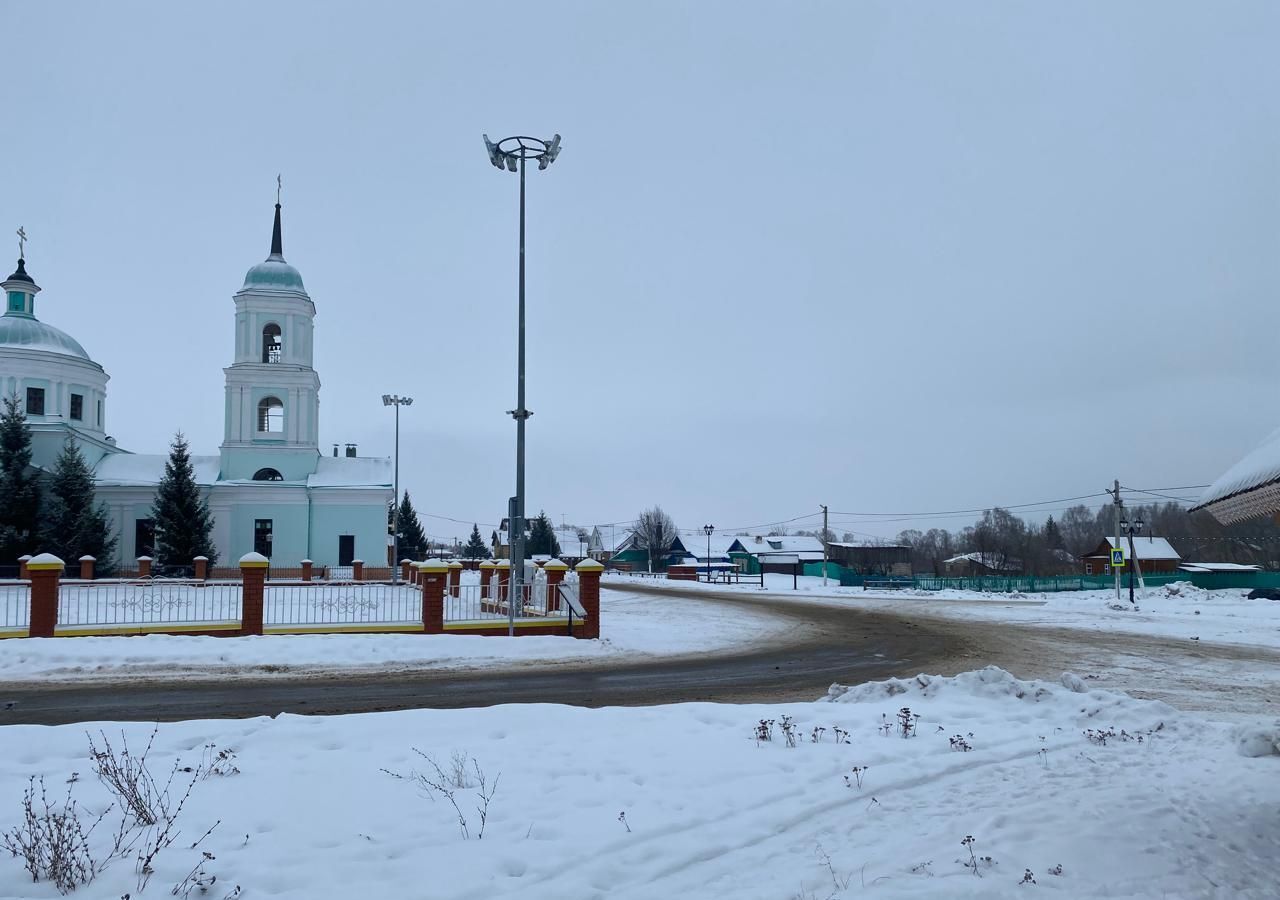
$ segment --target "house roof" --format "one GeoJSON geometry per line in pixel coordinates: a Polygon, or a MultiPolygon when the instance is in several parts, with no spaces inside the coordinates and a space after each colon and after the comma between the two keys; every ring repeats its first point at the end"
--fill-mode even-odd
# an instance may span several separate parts
{"type": "MultiPolygon", "coordinates": [[[[1180,556],[1172,546],[1167,539],[1159,537],[1134,536],[1134,551],[1139,561],[1152,560],[1181,560],[1180,556]]],[[[1083,558],[1094,558],[1108,555],[1103,548],[1104,544],[1112,549],[1123,548],[1128,555],[1128,540],[1123,540],[1119,543],[1112,537],[1106,537],[1093,552],[1085,554],[1083,558]]]]}
{"type": "Polygon", "coordinates": [[[333,457],[321,455],[319,459],[317,469],[307,480],[308,487],[333,488],[391,487],[393,483],[393,465],[391,459],[376,457],[333,457]]]}
{"type": "Polygon", "coordinates": [[[1214,481],[1204,492],[1197,503],[1189,511],[1206,510],[1222,523],[1227,524],[1280,512],[1280,429],[1276,429],[1258,446],[1214,481]]]}
{"type": "Polygon", "coordinates": [[[943,565],[957,564],[966,562],[978,564],[993,571],[1015,571],[1021,567],[1021,561],[1009,558],[1002,559],[999,554],[992,553],[971,552],[951,557],[945,560],[943,565]]]}
{"type": "Polygon", "coordinates": [[[1261,567],[1257,565],[1252,565],[1233,563],[1203,562],[1188,562],[1180,565],[1178,570],[1183,571],[1202,573],[1221,572],[1244,572],[1261,571],[1261,567]]]}
{"type": "Polygon", "coordinates": [[[753,554],[766,553],[817,553],[821,556],[823,549],[822,541],[811,535],[785,535],[747,536],[739,535],[735,537],[735,542],[740,545],[742,551],[753,554]]]}

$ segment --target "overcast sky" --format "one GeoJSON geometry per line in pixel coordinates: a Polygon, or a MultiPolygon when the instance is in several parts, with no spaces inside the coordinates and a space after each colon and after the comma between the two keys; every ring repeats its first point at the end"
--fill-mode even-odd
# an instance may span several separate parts
{"type": "MultiPolygon", "coordinates": [[[[1,224],[26,227],[40,318],[72,333],[109,372],[108,431],[128,450],[158,453],[181,428],[199,453],[217,453],[223,426],[223,367],[233,359],[233,299],[247,269],[268,254],[276,172],[284,173],[284,250],[315,300],[322,442],[358,442],[362,455],[391,455],[394,421],[379,396],[394,391],[416,399],[402,416],[401,479],[423,512],[494,524],[514,487],[515,366],[517,178],[491,169],[479,135],[564,135],[560,161],[529,178],[529,510],[584,524],[625,520],[660,502],[683,528],[751,526],[832,507],[836,529],[891,536],[903,527],[963,526],[963,517],[881,521],[848,514],[948,510],[1074,497],[1109,486],[1162,487],[1209,483],[1278,424],[1280,299],[1280,3],[521,3],[86,3],[3,1],[1,224]]],[[[429,517],[427,532],[450,536],[467,528],[429,517]]]]}

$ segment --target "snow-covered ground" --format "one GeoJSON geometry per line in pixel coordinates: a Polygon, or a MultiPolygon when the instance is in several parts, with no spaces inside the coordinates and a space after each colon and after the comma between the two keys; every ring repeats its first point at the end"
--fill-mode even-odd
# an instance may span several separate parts
{"type": "MultiPolygon", "coordinates": [[[[1207,591],[1182,582],[1136,592],[1136,609],[1129,605],[1127,588],[1118,602],[1114,590],[1034,593],[985,593],[958,590],[928,591],[919,590],[865,591],[859,587],[841,587],[832,580],[824,588],[820,577],[799,577],[797,590],[793,590],[791,576],[765,575],[765,588],[754,585],[725,586],[688,582],[653,581],[653,586],[701,591],[733,591],[749,596],[766,593],[779,599],[910,611],[920,615],[1005,622],[1015,624],[1136,633],[1218,643],[1280,647],[1280,601],[1247,598],[1248,590],[1235,589],[1207,591]]],[[[607,579],[609,586],[622,587],[626,576],[607,579]]]]}
{"type": "MultiPolygon", "coordinates": [[[[833,690],[827,700],[783,705],[712,705],[590,709],[543,705],[167,724],[160,727],[150,763],[157,773],[199,763],[207,745],[232,751],[239,773],[199,780],[179,818],[180,838],[159,855],[144,893],[130,859],[116,860],[82,896],[166,897],[208,850],[203,872],[218,879],[205,897],[221,898],[239,884],[243,898],[447,897],[452,898],[655,898],[1027,897],[1041,891],[1059,897],[1275,898],[1280,834],[1280,722],[1244,729],[1120,694],[1089,690],[1079,678],[1027,683],[989,668],[951,678],[922,677],[833,690]],[[455,751],[475,758],[494,792],[481,840],[475,787],[458,788],[456,799],[471,838],[465,840],[452,805],[384,772],[433,771],[412,747],[436,758],[448,776],[455,751]],[[910,708],[915,737],[900,737],[899,710],[910,708]],[[770,719],[772,740],[757,741],[755,728],[770,719]],[[784,716],[794,722],[795,747],[786,743],[784,716]]],[[[28,777],[42,775],[51,795],[60,797],[76,772],[75,797],[86,814],[101,812],[109,797],[91,772],[85,726],[0,728],[0,829],[17,825],[28,777]]],[[[0,858],[0,897],[56,897],[52,885],[31,883],[18,859],[0,858]]],[[[145,743],[150,725],[102,726],[118,746],[122,729],[135,752],[145,743]]],[[[117,822],[111,813],[89,841],[101,857],[117,822]]]]}
{"type": "Polygon", "coordinates": [[[257,637],[214,637],[157,635],[122,637],[71,637],[0,640],[0,681],[71,681],[84,679],[193,676],[262,676],[343,669],[382,670],[471,667],[557,660],[576,661],[686,655],[730,650],[774,637],[790,626],[760,610],[736,610],[720,605],[690,604],[688,600],[607,590],[602,592],[602,640],[577,640],[562,636],[521,637],[516,641],[467,635],[378,634],[276,635],[257,637]]]}

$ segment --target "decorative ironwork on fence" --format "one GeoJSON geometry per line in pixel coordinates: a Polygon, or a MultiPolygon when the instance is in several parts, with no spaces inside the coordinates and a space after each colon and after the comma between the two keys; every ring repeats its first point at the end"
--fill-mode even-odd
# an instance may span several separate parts
{"type": "Polygon", "coordinates": [[[265,588],[263,618],[264,626],[382,624],[422,623],[422,595],[410,585],[347,581],[285,584],[268,582],[265,588]]]}
{"type": "Polygon", "coordinates": [[[169,624],[186,625],[237,622],[241,619],[241,587],[237,584],[216,584],[193,581],[171,581],[160,578],[136,581],[101,581],[61,584],[59,592],[57,620],[59,627],[169,624]]]}

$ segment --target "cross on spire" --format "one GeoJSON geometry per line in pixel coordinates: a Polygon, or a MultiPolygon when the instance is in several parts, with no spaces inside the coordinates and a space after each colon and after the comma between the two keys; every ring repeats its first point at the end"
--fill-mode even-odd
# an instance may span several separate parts
{"type": "Polygon", "coordinates": [[[24,259],[25,255],[25,243],[28,239],[23,227],[20,225],[16,232],[19,239],[19,259],[24,259]]]}
{"type": "Polygon", "coordinates": [[[281,198],[282,184],[282,175],[278,173],[277,178],[277,205],[280,205],[281,198]]]}

